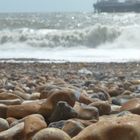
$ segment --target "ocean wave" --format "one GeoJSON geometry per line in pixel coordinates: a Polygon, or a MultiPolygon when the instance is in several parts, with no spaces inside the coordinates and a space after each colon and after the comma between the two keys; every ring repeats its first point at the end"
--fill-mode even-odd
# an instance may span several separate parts
{"type": "Polygon", "coordinates": [[[132,26],[128,26],[120,28],[122,29],[122,30],[121,34],[114,40],[116,41],[111,42],[113,43],[109,42],[105,43],[106,44],[101,44],[101,45],[97,47],[100,49],[140,49],[140,38],[139,34],[140,30],[140,26],[138,25],[134,25],[132,26]]]}
{"type": "Polygon", "coordinates": [[[47,48],[58,47],[68,47],[81,46],[92,47],[94,48],[102,44],[106,43],[110,43],[117,39],[121,34],[121,28],[119,28],[115,26],[105,26],[97,24],[98,25],[91,26],[87,28],[82,29],[68,30],[48,29],[31,29],[27,28],[17,29],[5,29],[0,31],[0,46],[2,46],[6,44],[21,44],[27,46],[27,45],[31,47],[43,47],[47,48]]]}

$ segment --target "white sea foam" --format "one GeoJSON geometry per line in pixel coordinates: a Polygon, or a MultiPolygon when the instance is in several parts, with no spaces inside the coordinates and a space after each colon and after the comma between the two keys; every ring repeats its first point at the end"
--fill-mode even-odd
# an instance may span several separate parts
{"type": "Polygon", "coordinates": [[[64,16],[55,16],[60,19],[57,25],[54,20],[45,21],[45,23],[41,20],[39,24],[37,20],[31,20],[31,23],[29,23],[29,17],[21,20],[20,28],[17,23],[20,22],[20,20],[12,18],[6,20],[12,20],[12,25],[6,22],[6,27],[2,26],[3,27],[0,31],[0,58],[30,58],[45,59],[76,62],[117,62],[136,61],[140,60],[140,24],[140,15],[134,13],[128,14],[110,14],[90,15],[85,13],[80,15],[80,13],[73,15],[69,19],[66,15],[64,16]],[[45,24],[48,24],[50,28],[40,28],[40,26],[45,26],[45,24]],[[61,22],[65,25],[62,27],[61,22]],[[15,22],[16,27],[13,27],[15,22]],[[68,19],[70,22],[66,22],[68,19]]]}
{"type": "Polygon", "coordinates": [[[120,35],[121,31],[116,27],[106,26],[97,24],[93,26],[87,27],[83,29],[63,30],[49,29],[30,29],[26,28],[10,30],[8,29],[0,31],[0,45],[11,44],[19,43],[27,45],[33,47],[43,47],[47,48],[48,46],[49,48],[56,47],[60,47],[58,46],[64,47],[83,46],[91,47],[95,47],[106,42],[111,42],[113,41],[120,35]]]}

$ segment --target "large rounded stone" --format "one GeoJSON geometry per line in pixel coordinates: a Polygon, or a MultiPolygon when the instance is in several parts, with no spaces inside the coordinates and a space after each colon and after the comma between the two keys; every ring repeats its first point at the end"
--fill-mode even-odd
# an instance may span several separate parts
{"type": "Polygon", "coordinates": [[[129,98],[131,97],[127,95],[124,96],[114,97],[112,99],[112,104],[117,105],[123,106],[122,105],[130,100],[129,98]]]}
{"type": "Polygon", "coordinates": [[[134,114],[120,117],[111,117],[107,119],[107,118],[100,121],[96,123],[89,126],[82,131],[76,136],[71,140],[140,140],[140,116],[138,115],[132,115],[134,114]]]}
{"type": "Polygon", "coordinates": [[[42,106],[38,103],[25,103],[27,104],[15,105],[8,106],[7,115],[7,117],[13,117],[17,119],[20,119],[29,115],[33,114],[37,114],[39,111],[41,107],[42,106]]]}
{"type": "Polygon", "coordinates": [[[112,96],[116,96],[121,95],[124,91],[124,89],[119,87],[118,85],[115,85],[111,86],[108,90],[109,95],[112,97],[112,96]]]}
{"type": "Polygon", "coordinates": [[[47,85],[39,86],[37,89],[38,92],[42,94],[40,94],[40,99],[46,99],[47,98],[55,92],[53,91],[59,91],[60,89],[58,86],[50,84],[47,85]]]}
{"type": "Polygon", "coordinates": [[[83,103],[88,105],[89,104],[93,102],[95,100],[91,98],[90,99],[89,95],[84,92],[82,94],[81,92],[78,102],[83,103]]]}
{"type": "Polygon", "coordinates": [[[103,101],[96,101],[98,102],[94,102],[90,104],[90,106],[94,106],[94,107],[98,108],[99,114],[100,115],[109,115],[111,111],[111,104],[110,106],[109,102],[103,101]]]}
{"type": "Polygon", "coordinates": [[[31,97],[31,95],[23,91],[17,90],[15,90],[13,94],[14,94],[25,100],[29,100],[31,97]]]}
{"type": "Polygon", "coordinates": [[[74,137],[75,136],[85,128],[83,124],[77,121],[71,119],[71,120],[66,121],[66,122],[63,127],[62,130],[66,132],[69,136],[74,137]]]}
{"type": "Polygon", "coordinates": [[[44,102],[41,106],[41,111],[40,109],[41,114],[47,118],[48,118],[50,117],[58,102],[61,101],[67,102],[71,107],[73,107],[75,103],[76,99],[76,95],[72,92],[62,92],[64,91],[60,92],[61,91],[57,92],[56,92],[51,95],[47,98],[46,102],[44,102]]]}
{"type": "Polygon", "coordinates": [[[19,99],[20,97],[12,93],[3,92],[1,93],[0,94],[0,100],[6,100],[19,99]]]}
{"type": "Polygon", "coordinates": [[[129,82],[135,85],[140,85],[140,80],[132,80],[129,82]]]}
{"type": "Polygon", "coordinates": [[[55,92],[46,99],[45,100],[41,100],[37,102],[32,102],[19,105],[14,105],[8,106],[7,115],[7,117],[12,117],[19,118],[19,119],[24,117],[28,115],[35,114],[37,114],[38,113],[43,115],[44,117],[49,118],[51,115],[56,106],[57,102],[61,101],[65,101],[66,102],[71,106],[73,107],[75,103],[76,99],[76,95],[72,92],[55,92]]]}
{"type": "Polygon", "coordinates": [[[34,134],[40,130],[47,127],[47,125],[45,121],[46,120],[44,120],[39,117],[34,115],[31,115],[26,117],[24,123],[25,121],[24,130],[24,135],[26,139],[31,139],[34,134]]]}
{"type": "Polygon", "coordinates": [[[78,118],[86,120],[98,120],[99,114],[98,109],[95,107],[83,104],[77,103],[76,104],[74,107],[74,108],[78,114],[78,118]]]}
{"type": "Polygon", "coordinates": [[[25,118],[26,119],[29,117],[35,117],[39,118],[44,121],[44,117],[42,115],[38,114],[31,114],[33,115],[29,115],[21,119],[13,121],[10,126],[12,127],[20,123],[25,122],[25,118]]]}
{"type": "Polygon", "coordinates": [[[54,91],[53,94],[48,97],[48,102],[53,102],[51,103],[57,105],[55,104],[59,101],[66,101],[69,105],[73,107],[75,103],[75,102],[77,99],[77,98],[74,91],[73,90],[65,89],[64,90],[54,91]]]}
{"type": "Polygon", "coordinates": [[[139,114],[140,116],[140,99],[138,98],[134,98],[136,99],[132,99],[127,102],[121,106],[123,107],[120,108],[120,111],[129,111],[135,114],[139,114]]]}
{"type": "Polygon", "coordinates": [[[19,138],[19,136],[21,140],[22,133],[24,129],[24,123],[20,123],[20,124],[15,125],[17,126],[12,127],[7,130],[1,132],[0,135],[0,140],[18,140],[17,137],[19,138]]]}
{"type": "Polygon", "coordinates": [[[69,105],[68,104],[68,103],[63,101],[59,101],[56,106],[53,112],[52,113],[50,118],[49,119],[50,122],[54,122],[62,120],[66,120],[72,118],[74,118],[78,116],[77,112],[69,105]]]}
{"type": "Polygon", "coordinates": [[[42,130],[41,130],[35,134],[32,140],[71,140],[70,136],[66,135],[68,134],[63,131],[59,129],[55,128],[47,128],[42,130]]]}
{"type": "Polygon", "coordinates": [[[8,124],[7,120],[6,120],[2,118],[0,118],[0,132],[8,129],[9,128],[9,124],[8,124]]]}
{"type": "Polygon", "coordinates": [[[14,99],[10,100],[0,100],[0,104],[11,105],[18,105],[22,103],[23,102],[19,99],[14,99]]]}
{"type": "Polygon", "coordinates": [[[10,126],[12,126],[10,125],[16,121],[18,120],[12,117],[9,117],[7,118],[6,119],[10,126]]]}

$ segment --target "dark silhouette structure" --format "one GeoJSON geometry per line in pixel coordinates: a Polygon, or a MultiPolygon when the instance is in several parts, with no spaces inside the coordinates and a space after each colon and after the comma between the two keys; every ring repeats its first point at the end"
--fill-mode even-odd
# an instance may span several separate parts
{"type": "Polygon", "coordinates": [[[128,0],[123,2],[122,2],[115,0],[99,0],[101,1],[96,1],[98,2],[93,5],[94,6],[94,10],[97,12],[140,12],[140,1],[131,0],[133,1],[128,0]]]}

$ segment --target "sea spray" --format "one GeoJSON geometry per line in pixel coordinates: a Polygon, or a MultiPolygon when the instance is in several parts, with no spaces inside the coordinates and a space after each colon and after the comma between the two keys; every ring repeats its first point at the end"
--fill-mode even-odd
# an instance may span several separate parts
{"type": "Polygon", "coordinates": [[[8,43],[8,44],[12,43],[11,44],[19,43],[27,45],[33,47],[58,47],[73,47],[75,46],[80,47],[78,46],[94,47],[92,48],[99,46],[97,45],[103,44],[107,42],[111,42],[115,40],[120,34],[122,32],[116,27],[114,27],[99,25],[98,24],[93,26],[82,29],[66,30],[46,29],[32,29],[26,28],[9,30],[9,29],[4,30],[0,31],[0,44],[1,46],[8,43]]]}
{"type": "Polygon", "coordinates": [[[140,15],[135,13],[128,13],[110,14],[104,13],[100,14],[90,13],[15,13],[7,14],[9,13],[2,14],[1,12],[0,17],[0,58],[22,58],[49,59],[50,61],[55,60],[60,60],[76,62],[117,62],[132,61],[136,61],[140,60],[140,38],[139,34],[140,30],[140,15]]]}

